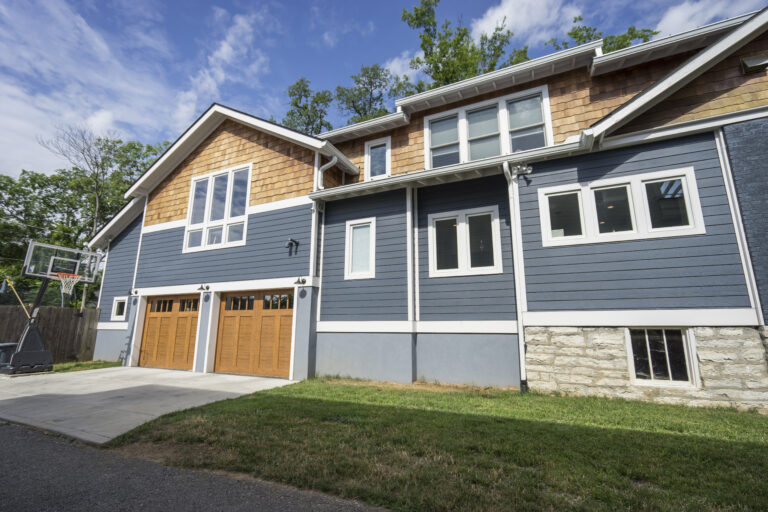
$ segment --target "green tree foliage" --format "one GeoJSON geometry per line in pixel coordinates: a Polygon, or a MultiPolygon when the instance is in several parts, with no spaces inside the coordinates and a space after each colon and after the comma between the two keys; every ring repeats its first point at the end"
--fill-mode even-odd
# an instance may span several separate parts
{"type": "Polygon", "coordinates": [[[333,100],[333,94],[328,90],[322,90],[315,92],[310,88],[310,81],[303,77],[289,87],[287,91],[290,107],[281,123],[285,126],[310,135],[320,134],[323,130],[332,130],[332,126],[326,119],[328,110],[333,100]]]}
{"type": "Polygon", "coordinates": [[[412,93],[413,86],[406,76],[400,77],[393,75],[388,69],[376,64],[369,66],[361,66],[360,72],[351,76],[353,83],[351,87],[336,86],[335,97],[339,110],[348,115],[348,124],[355,123],[375,118],[389,113],[388,104],[395,98],[412,93]]]}
{"type": "Polygon", "coordinates": [[[440,0],[421,0],[420,4],[413,7],[413,11],[403,10],[401,18],[411,28],[419,31],[420,46],[424,56],[414,56],[409,65],[414,69],[421,69],[432,81],[427,83],[421,79],[415,86],[419,92],[469,78],[527,59],[527,48],[512,50],[508,58],[504,59],[513,33],[504,27],[505,23],[497,26],[491,34],[482,34],[479,43],[474,40],[469,29],[459,24],[454,27],[448,19],[438,26],[436,8],[440,0]]]}
{"type": "Polygon", "coordinates": [[[551,46],[557,50],[561,50],[572,46],[576,46],[603,38],[603,52],[606,53],[629,47],[636,41],[643,42],[647,42],[659,32],[647,28],[639,29],[634,26],[629,26],[625,32],[621,34],[611,35],[605,35],[595,27],[589,26],[579,23],[583,21],[583,17],[578,16],[573,19],[574,26],[566,33],[571,40],[558,40],[555,38],[550,39],[546,44],[551,46]]]}

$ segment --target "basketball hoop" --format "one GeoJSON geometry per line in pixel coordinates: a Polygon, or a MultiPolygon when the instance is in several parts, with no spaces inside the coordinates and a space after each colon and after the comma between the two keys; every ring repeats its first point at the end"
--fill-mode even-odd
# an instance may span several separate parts
{"type": "Polygon", "coordinates": [[[74,288],[77,283],[82,279],[82,275],[62,272],[57,272],[56,274],[60,281],[61,291],[62,295],[71,295],[74,288]]]}

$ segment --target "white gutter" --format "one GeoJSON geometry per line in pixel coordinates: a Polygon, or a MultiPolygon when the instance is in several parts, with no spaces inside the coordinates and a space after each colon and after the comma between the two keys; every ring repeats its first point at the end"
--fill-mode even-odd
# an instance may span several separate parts
{"type": "Polygon", "coordinates": [[[375,133],[387,129],[391,129],[407,125],[410,121],[410,117],[398,107],[398,111],[380,117],[321,133],[317,135],[318,138],[327,140],[334,139],[345,139],[352,138],[360,134],[366,134],[375,133]]]}
{"type": "MultiPolygon", "coordinates": [[[[330,161],[322,166],[318,168],[317,187],[318,190],[324,190],[323,178],[324,172],[338,163],[338,158],[335,156],[333,156],[330,161]]],[[[312,199],[316,199],[313,196],[312,199]]]]}

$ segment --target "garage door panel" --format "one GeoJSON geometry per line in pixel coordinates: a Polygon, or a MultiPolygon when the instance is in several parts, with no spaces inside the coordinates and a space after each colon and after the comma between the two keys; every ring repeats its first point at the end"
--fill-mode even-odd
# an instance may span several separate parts
{"type": "Polygon", "coordinates": [[[237,333],[237,357],[236,366],[239,368],[243,368],[251,366],[254,354],[252,353],[253,345],[253,319],[248,317],[239,318],[237,333]]]}
{"type": "Polygon", "coordinates": [[[199,296],[175,296],[173,297],[149,297],[140,352],[139,365],[144,366],[179,369],[192,369],[194,354],[194,347],[197,331],[199,296]]]}
{"type": "Polygon", "coordinates": [[[273,366],[275,329],[275,322],[276,318],[272,316],[264,316],[261,323],[260,342],[259,369],[266,371],[272,370],[273,366]]]}
{"type": "Polygon", "coordinates": [[[288,372],[290,368],[291,338],[292,338],[292,318],[283,316],[279,320],[280,325],[279,336],[279,345],[277,357],[277,370],[288,372]]]}

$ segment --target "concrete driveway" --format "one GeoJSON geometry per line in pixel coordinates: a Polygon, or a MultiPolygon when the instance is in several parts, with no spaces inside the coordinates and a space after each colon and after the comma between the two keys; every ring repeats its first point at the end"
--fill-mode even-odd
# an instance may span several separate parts
{"type": "Polygon", "coordinates": [[[104,369],[55,374],[37,374],[0,378],[0,419],[11,421],[59,433],[96,444],[104,443],[148,421],[167,413],[290,384],[287,380],[259,377],[219,374],[207,374],[148,368],[116,367],[104,369]]]}

